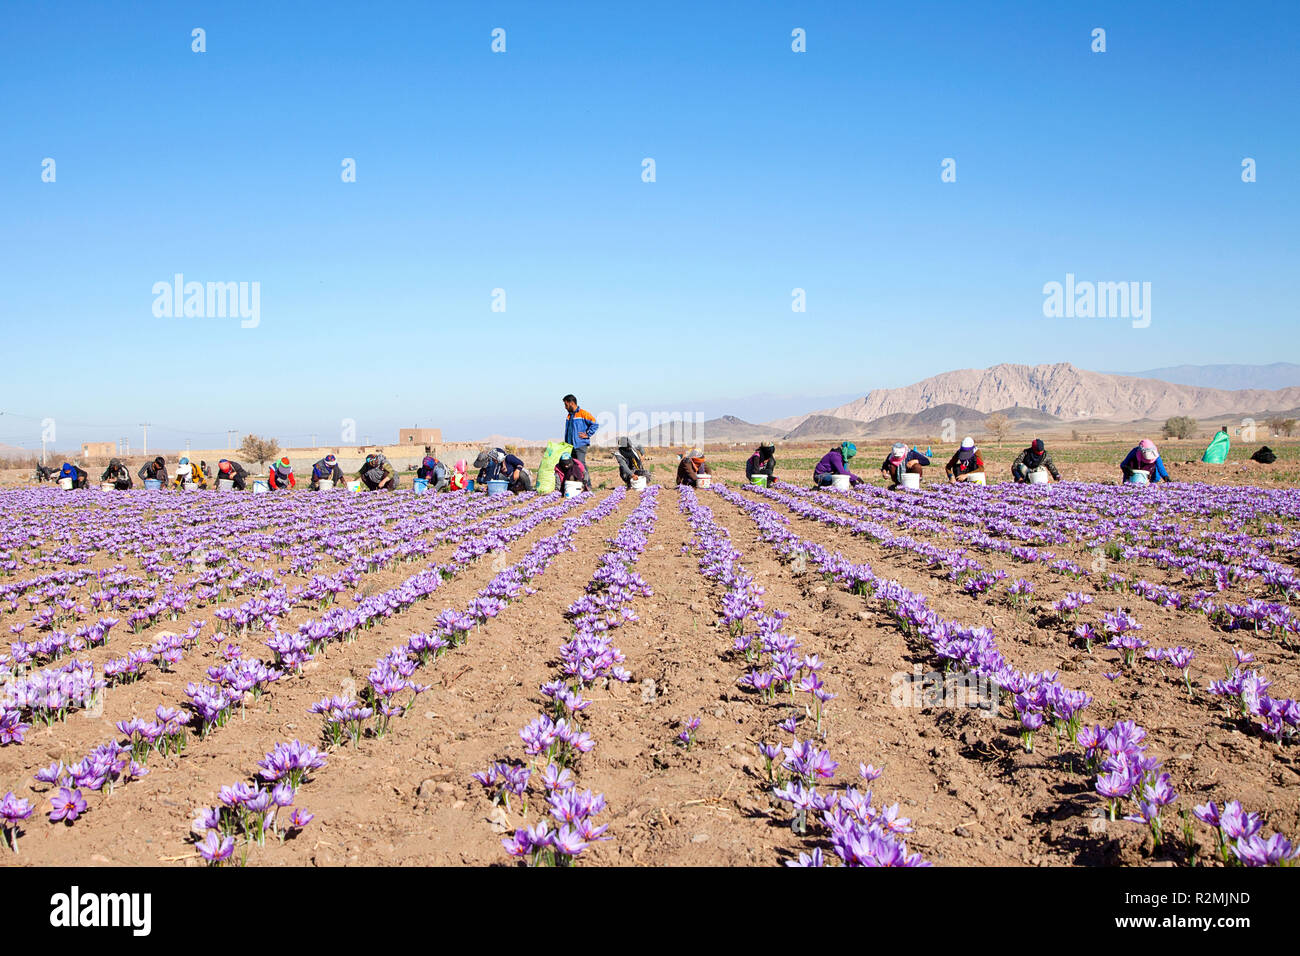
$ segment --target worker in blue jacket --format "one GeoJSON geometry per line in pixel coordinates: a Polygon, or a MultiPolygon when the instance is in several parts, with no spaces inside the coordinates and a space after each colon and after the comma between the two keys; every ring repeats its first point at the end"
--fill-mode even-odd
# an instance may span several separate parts
{"type": "Polygon", "coordinates": [[[1154,443],[1149,439],[1144,439],[1132,449],[1121,463],[1121,469],[1124,481],[1127,482],[1134,473],[1140,471],[1146,473],[1149,483],[1172,480],[1154,443]]]}
{"type": "Polygon", "coordinates": [[[569,394],[562,400],[567,413],[565,423],[564,442],[572,446],[572,457],[584,463],[584,471],[586,451],[598,428],[597,420],[587,410],[579,408],[576,396],[569,394]]]}

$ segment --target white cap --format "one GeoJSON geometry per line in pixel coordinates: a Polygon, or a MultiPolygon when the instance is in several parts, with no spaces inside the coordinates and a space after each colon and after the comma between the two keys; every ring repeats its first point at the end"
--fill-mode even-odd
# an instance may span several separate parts
{"type": "Polygon", "coordinates": [[[962,449],[970,449],[975,447],[974,437],[968,436],[962,440],[961,445],[962,449]]]}

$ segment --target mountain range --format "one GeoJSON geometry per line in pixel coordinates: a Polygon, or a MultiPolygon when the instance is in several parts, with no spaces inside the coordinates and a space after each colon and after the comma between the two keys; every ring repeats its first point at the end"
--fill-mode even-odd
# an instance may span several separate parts
{"type": "MultiPolygon", "coordinates": [[[[832,437],[938,434],[949,418],[960,433],[982,427],[991,414],[1004,413],[1017,429],[1163,421],[1173,416],[1212,419],[1281,414],[1294,417],[1300,404],[1300,384],[1276,389],[1226,389],[1181,384],[1153,378],[1094,372],[1063,363],[1036,365],[1001,364],[987,369],[965,369],[944,373],[901,388],[871,390],[862,397],[841,406],[754,424],[730,415],[703,422],[702,431],[707,441],[799,440],[832,437]]],[[[1286,380],[1288,363],[1271,366],[1203,366],[1210,380],[1286,380]],[[1266,376],[1258,370],[1273,369],[1266,376]]],[[[635,437],[648,444],[660,444],[670,436],[641,434],[635,437]]]]}

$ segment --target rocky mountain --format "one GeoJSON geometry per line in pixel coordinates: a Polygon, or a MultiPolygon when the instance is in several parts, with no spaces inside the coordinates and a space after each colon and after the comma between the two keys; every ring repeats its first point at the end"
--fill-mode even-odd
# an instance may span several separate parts
{"type": "Polygon", "coordinates": [[[824,416],[872,423],[887,416],[924,414],[949,404],[988,414],[1009,409],[1042,413],[1063,421],[1096,420],[1124,422],[1146,419],[1161,420],[1176,415],[1204,418],[1291,408],[1300,403],[1300,387],[1272,390],[1259,389],[1223,390],[1087,371],[1066,363],[1034,366],[1003,364],[986,369],[967,369],[944,373],[903,388],[873,390],[862,398],[840,407],[768,423],[771,427],[791,431],[813,416],[824,416]]]}

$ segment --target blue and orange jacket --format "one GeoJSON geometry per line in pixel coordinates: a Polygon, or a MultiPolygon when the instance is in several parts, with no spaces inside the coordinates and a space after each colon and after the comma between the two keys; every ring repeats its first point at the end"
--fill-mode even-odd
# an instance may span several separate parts
{"type": "Polygon", "coordinates": [[[575,448],[584,448],[590,445],[591,439],[597,431],[598,426],[594,417],[584,409],[580,408],[566,417],[564,441],[575,448]],[[585,432],[587,437],[581,437],[579,432],[585,432]]]}

